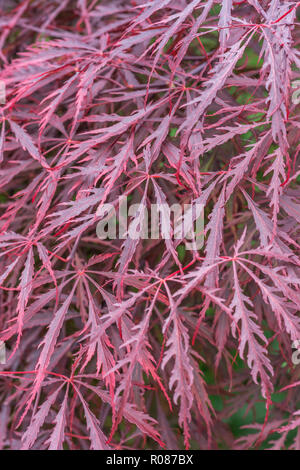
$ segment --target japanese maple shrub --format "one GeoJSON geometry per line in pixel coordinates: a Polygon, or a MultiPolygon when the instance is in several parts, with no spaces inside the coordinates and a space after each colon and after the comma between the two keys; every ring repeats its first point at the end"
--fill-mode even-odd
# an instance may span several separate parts
{"type": "MultiPolygon", "coordinates": [[[[300,220],[299,119],[300,57],[299,2],[272,0],[102,0],[0,0],[0,83],[2,94],[0,113],[0,345],[2,349],[0,372],[0,447],[6,449],[191,449],[245,448],[300,449],[299,385],[300,303],[299,224],[300,220]],[[96,230],[106,203],[118,210],[121,196],[142,209],[129,216],[130,227],[142,224],[152,205],[197,204],[204,206],[204,243],[200,249],[188,249],[185,236],[175,238],[172,218],[171,237],[99,237],[96,230]]],[[[159,228],[166,228],[167,212],[162,211],[159,228]]],[[[122,221],[114,220],[118,229],[122,221]]]]}

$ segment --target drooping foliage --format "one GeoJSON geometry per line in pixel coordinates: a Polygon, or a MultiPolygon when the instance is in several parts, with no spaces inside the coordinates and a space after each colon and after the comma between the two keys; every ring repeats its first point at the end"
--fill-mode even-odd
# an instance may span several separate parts
{"type": "MultiPolygon", "coordinates": [[[[251,448],[300,449],[299,396],[299,367],[293,359],[300,335],[300,257],[299,125],[300,49],[298,2],[275,0],[189,0],[0,0],[0,85],[6,85],[6,100],[0,108],[0,339],[6,346],[6,362],[0,366],[0,447],[14,449],[184,449],[251,448]],[[95,231],[105,203],[118,209],[121,195],[131,203],[142,203],[143,210],[128,218],[131,225],[142,224],[152,204],[204,204],[204,244],[199,250],[187,249],[185,237],[100,239],[95,231]],[[239,430],[237,417],[244,413],[244,428],[239,430]]],[[[163,213],[160,228],[166,227],[167,214],[163,213]]]]}

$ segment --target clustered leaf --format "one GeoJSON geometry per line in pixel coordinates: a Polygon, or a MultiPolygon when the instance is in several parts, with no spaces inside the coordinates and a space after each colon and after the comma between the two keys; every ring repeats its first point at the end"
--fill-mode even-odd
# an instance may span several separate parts
{"type": "Polygon", "coordinates": [[[300,449],[298,366],[292,358],[300,338],[300,275],[299,104],[294,95],[300,67],[299,2],[280,0],[246,1],[194,0],[7,0],[0,3],[0,85],[5,84],[6,100],[0,107],[0,339],[7,347],[7,362],[0,365],[0,449],[8,449],[185,449],[249,448],[300,449]],[[186,236],[176,237],[175,221],[168,225],[171,204],[204,206],[203,247],[189,250],[186,236]],[[119,211],[122,197],[141,208],[130,216],[122,237],[103,240],[97,236],[97,223],[103,220],[107,202],[119,211]],[[156,226],[165,237],[131,237],[133,230],[145,226],[153,204],[164,205],[156,226]],[[252,422],[237,433],[232,425],[241,409],[252,416],[252,422]],[[262,402],[264,412],[256,418],[256,410],[262,402]],[[278,391],[285,397],[276,400],[278,391]]]}

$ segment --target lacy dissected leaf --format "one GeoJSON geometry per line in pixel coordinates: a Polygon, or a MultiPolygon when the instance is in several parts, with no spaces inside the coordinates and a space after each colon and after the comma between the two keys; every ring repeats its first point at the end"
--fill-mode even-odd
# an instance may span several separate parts
{"type": "Polygon", "coordinates": [[[299,348],[300,262],[299,258],[300,184],[299,72],[300,68],[299,2],[272,0],[171,0],[61,0],[0,0],[0,449],[102,450],[217,449],[300,449],[298,381],[299,348]]]}

